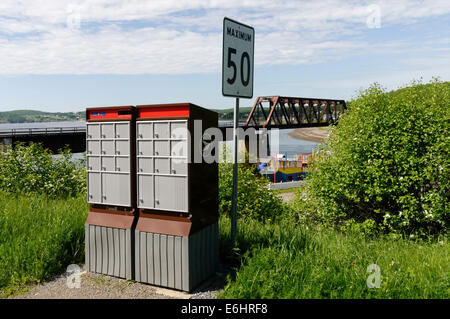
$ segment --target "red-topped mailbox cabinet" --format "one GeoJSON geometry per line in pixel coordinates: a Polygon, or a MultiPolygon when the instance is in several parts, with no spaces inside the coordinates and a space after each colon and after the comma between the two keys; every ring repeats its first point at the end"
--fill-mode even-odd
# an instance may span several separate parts
{"type": "Polygon", "coordinates": [[[205,161],[203,150],[209,143],[202,138],[207,129],[218,127],[218,113],[189,103],[178,104],[142,105],[132,107],[88,108],[87,113],[87,167],[89,214],[86,224],[86,262],[89,271],[133,279],[137,281],[181,290],[190,291],[205,279],[215,273],[218,263],[218,161],[205,161]],[[123,265],[126,273],[121,272],[123,265]]]}
{"type": "Polygon", "coordinates": [[[136,156],[137,178],[137,207],[140,211],[135,233],[135,249],[136,261],[135,266],[136,280],[162,286],[189,291],[204,279],[215,273],[218,263],[218,162],[206,163],[203,157],[203,148],[205,144],[202,138],[206,129],[218,126],[218,114],[190,103],[181,104],[141,105],[136,107],[136,156]]]}
{"type": "Polygon", "coordinates": [[[132,105],[121,107],[110,107],[88,108],[86,112],[87,128],[86,132],[87,182],[87,199],[90,208],[85,227],[85,236],[86,264],[88,271],[132,279],[134,271],[133,229],[137,219],[135,191],[135,109],[132,105]]]}

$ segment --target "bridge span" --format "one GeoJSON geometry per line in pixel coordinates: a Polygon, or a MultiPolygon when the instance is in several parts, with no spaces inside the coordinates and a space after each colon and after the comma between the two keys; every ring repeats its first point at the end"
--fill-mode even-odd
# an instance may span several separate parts
{"type": "MultiPolygon", "coordinates": [[[[289,129],[307,127],[315,127],[326,126],[335,124],[346,109],[346,104],[344,100],[275,96],[262,96],[257,98],[246,121],[240,121],[238,126],[245,129],[251,127],[257,130],[264,129],[289,129]]],[[[73,153],[84,152],[86,149],[86,124],[83,120],[76,122],[52,122],[0,124],[0,148],[4,145],[11,145],[17,142],[30,142],[41,143],[54,153],[68,144],[73,153]]],[[[231,138],[231,134],[226,134],[227,129],[233,128],[233,121],[218,121],[224,138],[231,138]]]]}

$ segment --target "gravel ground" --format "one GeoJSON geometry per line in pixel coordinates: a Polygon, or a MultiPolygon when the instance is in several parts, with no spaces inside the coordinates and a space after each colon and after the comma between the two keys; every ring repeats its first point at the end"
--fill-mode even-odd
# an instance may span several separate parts
{"type": "Polygon", "coordinates": [[[44,283],[35,286],[29,287],[27,292],[9,298],[22,299],[214,299],[219,291],[222,290],[225,284],[227,273],[231,272],[221,265],[218,273],[206,281],[190,293],[154,286],[137,282],[104,275],[86,272],[84,266],[81,271],[81,279],[80,288],[69,288],[67,284],[69,275],[73,274],[65,273],[59,275],[44,283]]]}
{"type": "Polygon", "coordinates": [[[293,199],[295,195],[294,192],[283,192],[285,193],[281,193],[276,196],[282,197],[280,198],[282,199],[284,203],[288,203],[293,199]]]}

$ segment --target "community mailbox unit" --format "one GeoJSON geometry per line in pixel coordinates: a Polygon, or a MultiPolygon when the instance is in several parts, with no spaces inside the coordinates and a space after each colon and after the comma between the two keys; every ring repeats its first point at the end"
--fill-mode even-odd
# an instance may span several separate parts
{"type": "Polygon", "coordinates": [[[190,291],[202,281],[216,272],[218,264],[218,161],[205,160],[203,153],[204,149],[214,144],[202,138],[207,128],[218,128],[218,113],[188,103],[176,104],[91,108],[86,109],[87,129],[86,141],[87,149],[87,192],[90,209],[86,224],[85,235],[87,271],[100,273],[181,290],[190,291]]]}
{"type": "Polygon", "coordinates": [[[135,234],[135,272],[137,281],[182,290],[189,291],[203,280],[215,273],[218,263],[218,162],[206,163],[202,153],[207,144],[201,139],[205,130],[212,127],[218,128],[218,113],[187,103],[183,104],[145,105],[136,107],[136,128],[137,206],[139,213],[135,234]]]}
{"type": "Polygon", "coordinates": [[[85,253],[87,271],[132,279],[134,270],[134,257],[133,232],[137,217],[135,194],[135,109],[132,105],[121,107],[112,107],[90,108],[86,109],[87,130],[86,136],[87,158],[87,198],[90,208],[85,227],[85,253]]]}

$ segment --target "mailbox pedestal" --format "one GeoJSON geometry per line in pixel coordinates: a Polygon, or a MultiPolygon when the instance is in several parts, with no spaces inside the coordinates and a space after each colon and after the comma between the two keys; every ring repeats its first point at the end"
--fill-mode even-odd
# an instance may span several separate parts
{"type": "Polygon", "coordinates": [[[86,137],[87,153],[87,198],[90,208],[85,227],[85,255],[87,271],[132,279],[134,275],[134,229],[137,219],[135,195],[135,108],[130,106],[112,107],[90,108],[86,109],[87,131],[86,137]]]}
{"type": "MultiPolygon", "coordinates": [[[[219,249],[218,236],[218,223],[207,226],[192,234],[180,235],[163,234],[158,232],[149,232],[153,227],[146,228],[145,222],[140,218],[140,228],[145,230],[135,230],[135,247],[136,251],[135,270],[135,280],[155,285],[186,291],[190,291],[201,282],[215,273],[218,265],[218,253],[219,249]]],[[[156,219],[152,220],[148,219],[148,223],[156,223],[156,219]]]]}
{"type": "Polygon", "coordinates": [[[136,280],[156,285],[190,291],[203,280],[215,273],[218,263],[218,162],[206,163],[202,153],[205,146],[201,138],[206,129],[218,126],[218,113],[187,103],[183,104],[145,105],[136,107],[136,152],[137,182],[137,205],[139,216],[135,232],[136,280]]]}

